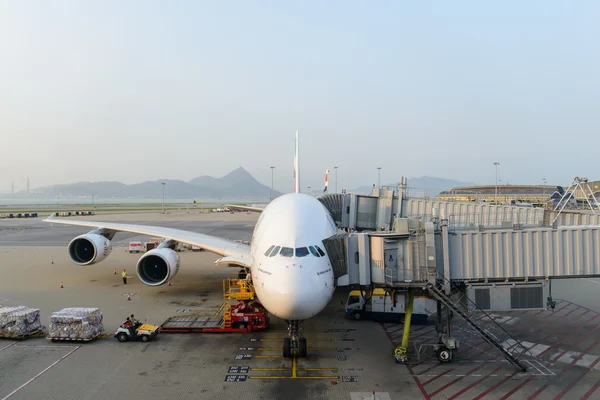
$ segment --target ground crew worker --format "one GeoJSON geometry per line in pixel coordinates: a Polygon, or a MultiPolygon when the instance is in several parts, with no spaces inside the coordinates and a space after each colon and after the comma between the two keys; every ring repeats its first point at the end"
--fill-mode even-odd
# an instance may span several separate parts
{"type": "Polygon", "coordinates": [[[136,329],[134,324],[130,317],[127,317],[124,327],[129,330],[130,336],[134,337],[135,335],[136,337],[136,329]]]}
{"type": "Polygon", "coordinates": [[[124,285],[125,284],[127,284],[127,274],[125,268],[122,273],[122,277],[124,285]]]}

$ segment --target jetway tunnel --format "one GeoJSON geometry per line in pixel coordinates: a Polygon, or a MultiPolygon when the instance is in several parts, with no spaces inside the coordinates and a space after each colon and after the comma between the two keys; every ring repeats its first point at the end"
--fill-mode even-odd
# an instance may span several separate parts
{"type": "MultiPolygon", "coordinates": [[[[600,277],[600,220],[596,214],[564,214],[556,216],[543,209],[500,206],[406,198],[401,190],[381,190],[375,196],[345,195],[330,195],[319,198],[335,220],[340,233],[323,241],[333,267],[337,286],[351,286],[365,291],[381,288],[392,293],[402,290],[409,297],[416,291],[427,292],[437,303],[437,319],[438,343],[426,344],[447,355],[459,347],[451,333],[451,315],[458,315],[482,338],[497,349],[515,367],[525,370],[522,360],[528,351],[487,312],[552,308],[551,279],[600,277]],[[580,225],[562,225],[566,222],[580,225]]],[[[396,348],[396,360],[405,358],[407,348],[396,348]]]]}

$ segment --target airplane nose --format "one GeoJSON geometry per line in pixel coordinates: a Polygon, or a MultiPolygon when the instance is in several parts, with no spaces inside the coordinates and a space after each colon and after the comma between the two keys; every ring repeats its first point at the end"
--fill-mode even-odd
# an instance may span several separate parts
{"type": "Polygon", "coordinates": [[[288,320],[302,320],[312,317],[318,313],[326,306],[330,299],[334,289],[329,284],[326,277],[322,275],[318,275],[315,266],[308,266],[306,262],[302,267],[298,264],[285,267],[280,272],[278,279],[274,280],[270,286],[268,292],[260,299],[262,303],[268,311],[281,318],[288,320]]]}

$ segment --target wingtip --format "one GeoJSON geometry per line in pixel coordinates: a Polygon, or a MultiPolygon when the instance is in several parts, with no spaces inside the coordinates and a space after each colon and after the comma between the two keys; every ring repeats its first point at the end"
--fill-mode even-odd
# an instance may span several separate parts
{"type": "Polygon", "coordinates": [[[47,218],[43,220],[43,222],[47,222],[52,220],[53,218],[54,220],[55,214],[53,211],[47,218]]]}

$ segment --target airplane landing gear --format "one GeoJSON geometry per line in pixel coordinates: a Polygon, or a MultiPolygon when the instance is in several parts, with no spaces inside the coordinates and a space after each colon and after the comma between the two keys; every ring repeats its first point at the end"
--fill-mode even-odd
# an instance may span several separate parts
{"type": "Polygon", "coordinates": [[[283,358],[307,358],[307,342],[306,338],[300,335],[300,321],[288,321],[288,333],[289,337],[284,339],[283,344],[283,358]]]}

